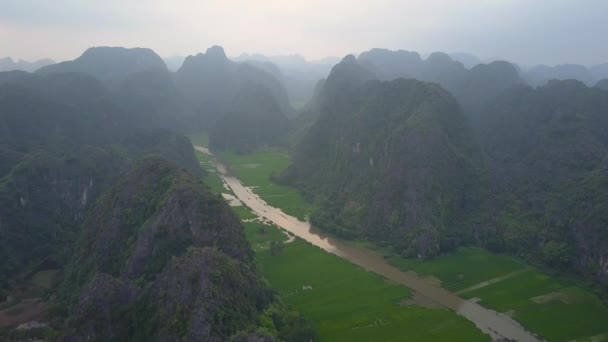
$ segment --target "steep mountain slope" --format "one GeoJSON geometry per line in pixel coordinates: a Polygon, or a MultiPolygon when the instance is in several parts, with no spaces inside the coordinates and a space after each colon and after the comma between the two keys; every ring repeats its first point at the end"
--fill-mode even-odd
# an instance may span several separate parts
{"type": "Polygon", "coordinates": [[[365,56],[361,62],[349,57],[335,67],[307,116],[312,122],[302,129],[294,153],[294,163],[283,176],[283,180],[296,186],[315,201],[321,209],[310,218],[319,227],[341,236],[370,238],[379,243],[391,245],[398,253],[427,257],[464,243],[481,245],[496,251],[512,253],[569,272],[576,272],[601,284],[607,284],[605,210],[605,165],[608,155],[608,93],[599,87],[590,88],[576,80],[554,81],[536,89],[525,85],[514,66],[505,62],[481,64],[462,74],[442,54],[432,57],[432,64],[444,64],[421,78],[435,73],[443,87],[450,87],[446,80],[458,80],[460,86],[453,88],[454,98],[439,86],[412,80],[397,80],[390,82],[368,81],[377,77],[369,68],[374,59],[384,61],[383,68],[373,67],[387,78],[390,73],[411,74],[413,69],[408,69],[398,62],[411,54],[376,51],[365,56]],[[455,98],[459,100],[471,120],[471,129],[455,98]],[[453,70],[451,78],[439,70],[453,70]]]}
{"type": "Polygon", "coordinates": [[[153,50],[138,48],[128,49],[120,47],[95,47],[87,50],[77,59],[42,68],[36,72],[41,75],[59,75],[81,73],[89,75],[100,81],[107,89],[107,94],[113,103],[132,118],[132,122],[138,122],[141,127],[152,128],[160,127],[169,128],[181,131],[188,131],[194,119],[191,108],[187,105],[175,86],[171,75],[162,59],[153,50]]]}
{"type": "Polygon", "coordinates": [[[604,161],[581,179],[563,185],[557,193],[548,200],[547,220],[549,227],[546,232],[548,241],[543,247],[542,256],[546,262],[553,266],[560,268],[566,267],[575,270],[580,274],[599,281],[608,291],[608,232],[606,228],[608,224],[608,197],[606,193],[608,186],[608,153],[604,161]]]}
{"type": "Polygon", "coordinates": [[[211,193],[194,177],[159,158],[148,158],[141,161],[95,204],[85,221],[83,233],[64,282],[68,292],[80,296],[68,322],[66,335],[75,340],[106,339],[137,340],[224,340],[255,322],[258,314],[270,301],[269,293],[255,271],[252,261],[253,254],[245,239],[240,223],[225,203],[211,193]]]}
{"type": "Polygon", "coordinates": [[[606,256],[599,252],[599,244],[606,248],[605,239],[598,238],[598,234],[604,234],[603,217],[596,214],[604,209],[604,202],[598,194],[607,190],[601,187],[605,161],[608,154],[608,136],[605,131],[608,126],[608,93],[596,88],[589,88],[575,80],[549,82],[546,86],[535,89],[524,87],[505,93],[488,109],[481,123],[481,141],[498,188],[497,211],[490,215],[495,218],[489,226],[497,230],[488,234],[493,237],[492,245],[496,248],[526,255],[538,256],[538,251],[557,245],[568,247],[556,259],[547,261],[557,263],[559,267],[586,273],[595,273],[596,279],[605,279],[606,271],[604,265],[606,256]],[[584,203],[593,203],[588,209],[577,211],[584,203]],[[589,183],[601,188],[591,190],[589,183]]]}
{"type": "Polygon", "coordinates": [[[208,49],[206,53],[188,57],[175,75],[175,80],[180,91],[196,111],[198,126],[208,131],[212,139],[212,147],[218,149],[230,149],[241,151],[249,150],[262,143],[276,143],[285,132],[281,128],[285,126],[286,116],[292,113],[285,89],[273,75],[248,63],[236,63],[228,59],[221,47],[215,46],[208,49]]]}
{"type": "Polygon", "coordinates": [[[75,236],[87,210],[95,200],[131,162],[147,154],[160,154],[199,175],[200,171],[191,146],[186,138],[166,131],[138,131],[138,125],[109,101],[104,87],[92,77],[81,74],[61,74],[44,76],[25,73],[0,73],[0,151],[2,151],[0,187],[0,229],[2,256],[0,292],[6,289],[10,281],[18,279],[20,275],[28,272],[43,260],[52,259],[60,265],[66,261],[65,247],[75,236]]]}
{"type": "Polygon", "coordinates": [[[0,268],[0,291],[6,288],[11,280],[18,280],[20,275],[27,272],[41,262],[47,259],[63,262],[66,242],[73,238],[88,208],[102,190],[111,184],[115,172],[123,166],[120,158],[104,150],[92,147],[86,147],[75,151],[66,152],[61,156],[39,153],[23,156],[18,163],[0,182],[0,256],[3,261],[0,268]]]}
{"type": "Polygon", "coordinates": [[[294,184],[321,203],[321,210],[311,219],[320,227],[336,234],[347,236],[363,236],[382,242],[391,242],[407,255],[431,256],[437,253],[441,244],[449,244],[448,239],[440,240],[455,231],[456,217],[465,216],[475,200],[478,158],[466,120],[453,97],[436,85],[412,80],[398,80],[390,82],[362,82],[370,74],[350,56],[333,69],[325,85],[319,118],[303,139],[295,155],[294,163],[283,176],[285,181],[294,184]]]}

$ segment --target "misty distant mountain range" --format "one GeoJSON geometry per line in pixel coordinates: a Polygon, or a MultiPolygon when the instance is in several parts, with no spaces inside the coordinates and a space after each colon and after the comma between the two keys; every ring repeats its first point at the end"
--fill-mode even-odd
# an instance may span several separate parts
{"type": "Polygon", "coordinates": [[[5,71],[9,71],[20,70],[25,71],[32,72],[40,68],[51,64],[55,64],[55,61],[47,58],[38,60],[33,62],[26,61],[21,59],[16,62],[10,57],[6,57],[4,58],[0,58],[0,72],[5,71]]]}
{"type": "MultiPolygon", "coordinates": [[[[308,60],[299,54],[269,56],[257,53],[250,54],[244,53],[238,56],[229,58],[236,62],[246,62],[271,74],[282,83],[289,95],[290,102],[294,107],[300,108],[312,98],[316,83],[327,76],[332,67],[341,60],[336,57],[329,57],[317,60],[308,60]]],[[[591,87],[604,79],[608,79],[608,63],[588,66],[567,63],[551,66],[541,64],[533,66],[523,65],[512,63],[518,71],[522,79],[532,86],[543,86],[551,80],[576,79],[591,87]]],[[[19,70],[31,72],[56,63],[53,59],[46,58],[31,62],[23,60],[14,61],[11,57],[0,58],[0,71],[8,71],[19,70]]],[[[504,59],[497,57],[483,59],[473,54],[461,52],[447,54],[452,60],[460,63],[467,69],[471,69],[480,64],[486,64],[504,59]]],[[[168,70],[174,72],[180,69],[187,57],[177,55],[163,58],[168,70]]],[[[404,51],[409,53],[418,54],[415,52],[404,51]]]]}

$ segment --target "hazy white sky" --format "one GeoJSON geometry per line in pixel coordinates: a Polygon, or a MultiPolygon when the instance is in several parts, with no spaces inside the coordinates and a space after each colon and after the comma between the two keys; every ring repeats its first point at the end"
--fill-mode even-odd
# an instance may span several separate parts
{"type": "Polygon", "coordinates": [[[575,62],[585,64],[608,62],[608,0],[368,0],[78,0],[0,0],[0,55],[31,60],[46,57],[62,60],[75,58],[90,46],[150,47],[162,56],[194,54],[203,51],[210,45],[223,45],[229,55],[237,55],[243,52],[258,52],[271,55],[299,53],[311,59],[363,51],[373,47],[398,48],[426,53],[439,50],[449,52],[469,52],[484,57],[499,57],[526,64],[575,62]]]}

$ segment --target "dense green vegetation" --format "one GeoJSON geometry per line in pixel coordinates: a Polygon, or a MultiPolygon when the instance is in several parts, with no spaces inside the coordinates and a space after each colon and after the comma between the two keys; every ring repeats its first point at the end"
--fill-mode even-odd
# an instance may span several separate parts
{"type": "Polygon", "coordinates": [[[318,118],[295,150],[293,163],[282,176],[281,180],[300,189],[320,208],[311,218],[311,222],[320,228],[340,237],[364,237],[397,245],[404,255],[436,256],[440,250],[452,248],[470,238],[470,233],[462,229],[462,222],[479,200],[480,177],[479,152],[476,147],[465,117],[454,98],[439,86],[414,80],[398,80],[390,82],[372,81],[360,84],[369,76],[354,58],[345,58],[331,73],[324,87],[318,118]]]}

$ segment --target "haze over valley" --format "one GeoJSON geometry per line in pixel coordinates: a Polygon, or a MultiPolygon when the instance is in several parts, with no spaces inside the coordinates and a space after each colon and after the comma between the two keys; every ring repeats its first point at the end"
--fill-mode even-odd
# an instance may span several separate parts
{"type": "Polygon", "coordinates": [[[9,1],[0,19],[0,341],[608,341],[608,50],[599,38],[607,33],[602,12],[608,8],[603,2],[538,4],[515,0],[417,3],[388,1],[367,4],[339,2],[248,3],[241,1],[118,3],[88,4],[62,0],[51,6],[35,1],[9,1]]]}

